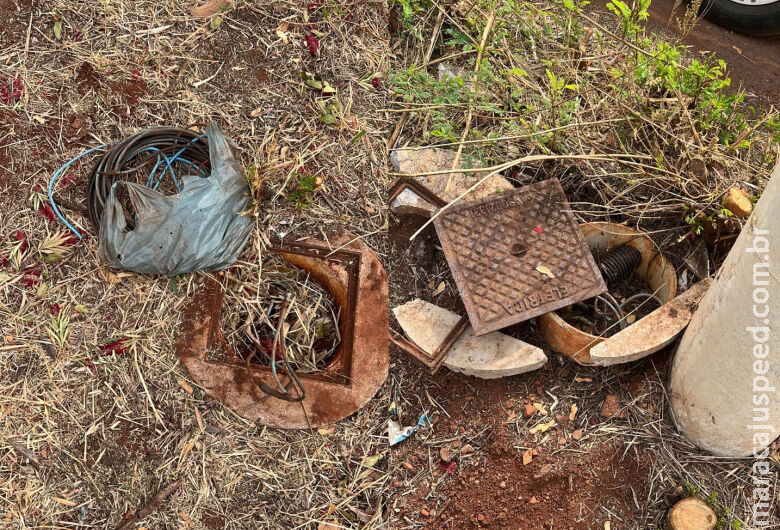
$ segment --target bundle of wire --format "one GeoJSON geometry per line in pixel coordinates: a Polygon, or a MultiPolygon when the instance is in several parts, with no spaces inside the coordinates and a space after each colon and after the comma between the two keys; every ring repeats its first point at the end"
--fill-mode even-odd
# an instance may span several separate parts
{"type": "MultiPolygon", "coordinates": [[[[89,177],[87,201],[89,218],[96,231],[99,231],[100,222],[105,204],[113,183],[116,179],[142,181],[147,187],[157,190],[167,175],[170,175],[173,186],[177,192],[181,191],[177,174],[196,174],[207,178],[210,173],[209,148],[206,137],[188,129],[177,127],[156,127],[139,132],[109,147],[95,165],[89,177]]],[[[53,191],[56,180],[75,162],[84,156],[107,147],[102,145],[82,152],[55,172],[49,183],[48,190],[49,200],[55,213],[64,224],[81,240],[81,234],[65,218],[59,210],[53,197],[53,191]]]]}

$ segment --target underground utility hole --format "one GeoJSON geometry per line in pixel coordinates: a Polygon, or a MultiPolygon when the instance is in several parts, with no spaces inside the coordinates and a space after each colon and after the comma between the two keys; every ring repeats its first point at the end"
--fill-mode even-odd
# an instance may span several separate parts
{"type": "Polygon", "coordinates": [[[331,294],[305,270],[291,265],[278,254],[268,252],[257,266],[236,268],[229,278],[221,320],[222,333],[230,348],[210,351],[207,359],[211,361],[230,362],[244,365],[246,361],[259,366],[270,366],[273,358],[278,364],[282,359],[282,337],[288,361],[297,373],[310,374],[322,372],[333,358],[341,341],[339,328],[340,308],[331,294]],[[279,325],[282,311],[284,311],[283,330],[279,325]]]}

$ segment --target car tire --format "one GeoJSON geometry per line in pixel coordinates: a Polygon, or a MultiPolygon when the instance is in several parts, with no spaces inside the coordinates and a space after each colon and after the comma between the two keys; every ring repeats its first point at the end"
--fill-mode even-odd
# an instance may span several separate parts
{"type": "Polygon", "coordinates": [[[734,31],[751,35],[771,35],[780,34],[780,0],[760,0],[756,3],[752,3],[748,0],[703,0],[699,13],[709,20],[734,31]]]}

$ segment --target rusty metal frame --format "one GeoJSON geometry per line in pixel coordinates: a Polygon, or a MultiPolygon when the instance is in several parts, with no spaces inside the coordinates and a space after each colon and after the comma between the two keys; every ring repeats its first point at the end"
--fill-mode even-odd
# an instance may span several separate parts
{"type": "Polygon", "coordinates": [[[388,204],[392,203],[404,189],[409,189],[428,202],[437,208],[441,208],[448,203],[418,181],[412,178],[406,178],[402,177],[395,180],[388,190],[389,197],[388,204]]]}
{"type": "Polygon", "coordinates": [[[186,309],[181,333],[177,343],[177,353],[195,381],[203,387],[209,395],[219,400],[243,417],[272,427],[295,428],[317,427],[337,421],[357,411],[374,395],[386,378],[388,370],[388,335],[376,331],[388,328],[387,276],[375,254],[358,238],[344,231],[326,242],[313,239],[280,243],[270,249],[295,266],[304,269],[333,295],[342,312],[339,321],[341,341],[334,356],[319,374],[298,374],[306,390],[306,396],[300,402],[290,402],[272,397],[262,392],[254,379],[259,376],[266,384],[271,382],[270,367],[240,363],[209,360],[209,352],[223,352],[222,359],[237,358],[221,334],[220,319],[224,297],[223,288],[217,280],[209,279],[202,290],[195,293],[186,309]]]}
{"type": "MultiPolygon", "coordinates": [[[[355,316],[359,284],[359,273],[361,253],[347,250],[331,251],[325,248],[297,242],[290,242],[272,241],[273,246],[269,250],[278,253],[294,253],[298,255],[312,257],[322,260],[341,263],[345,265],[348,273],[347,292],[347,300],[342,309],[339,321],[339,327],[341,339],[338,350],[330,364],[341,358],[341,368],[336,371],[311,374],[297,374],[301,380],[311,379],[332,381],[338,384],[348,384],[351,376],[351,364],[354,347],[355,316]]],[[[258,364],[258,368],[270,373],[270,368],[258,364]]]]}
{"type": "Polygon", "coordinates": [[[430,354],[421,348],[401,334],[390,328],[390,339],[394,344],[408,353],[429,368],[430,373],[435,374],[441,366],[449,351],[461,336],[467,328],[469,324],[469,320],[467,316],[463,316],[450,331],[434,352],[430,354]]]}

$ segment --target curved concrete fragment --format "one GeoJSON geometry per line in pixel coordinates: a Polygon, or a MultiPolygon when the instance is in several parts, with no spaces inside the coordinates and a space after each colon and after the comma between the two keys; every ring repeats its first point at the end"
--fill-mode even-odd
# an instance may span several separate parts
{"type": "MultiPolygon", "coordinates": [[[[242,417],[268,426],[293,429],[316,427],[332,423],[351,415],[367,403],[382,385],[388,374],[388,289],[386,273],[376,256],[359,238],[345,232],[326,243],[312,239],[286,244],[276,251],[291,263],[306,270],[333,295],[342,312],[339,324],[342,341],[333,359],[322,372],[314,374],[298,374],[306,391],[306,397],[300,402],[289,402],[269,396],[260,389],[243,364],[207,360],[207,353],[215,350],[223,353],[222,358],[238,358],[230,350],[220,331],[220,316],[224,295],[221,285],[217,281],[209,280],[201,291],[195,293],[185,311],[181,334],[177,342],[177,353],[192,377],[212,397],[221,401],[242,417]],[[339,252],[332,250],[346,244],[339,252]]],[[[252,374],[270,386],[276,386],[268,367],[251,365],[252,374]]]]}
{"type": "Polygon", "coordinates": [[[645,357],[660,350],[674,341],[689,323],[701,300],[712,281],[708,279],[695,285],[683,293],[633,324],[590,349],[590,358],[594,365],[604,366],[629,362],[645,357]]]}
{"type": "MultiPolygon", "coordinates": [[[[490,379],[519,374],[534,370],[544,365],[548,361],[542,350],[501,332],[494,332],[476,337],[470,325],[450,349],[443,363],[450,370],[485,379],[490,379]]],[[[393,313],[407,336],[422,349],[429,353],[433,353],[460,320],[460,316],[450,311],[419,299],[416,299],[393,309],[393,313]]]]}

